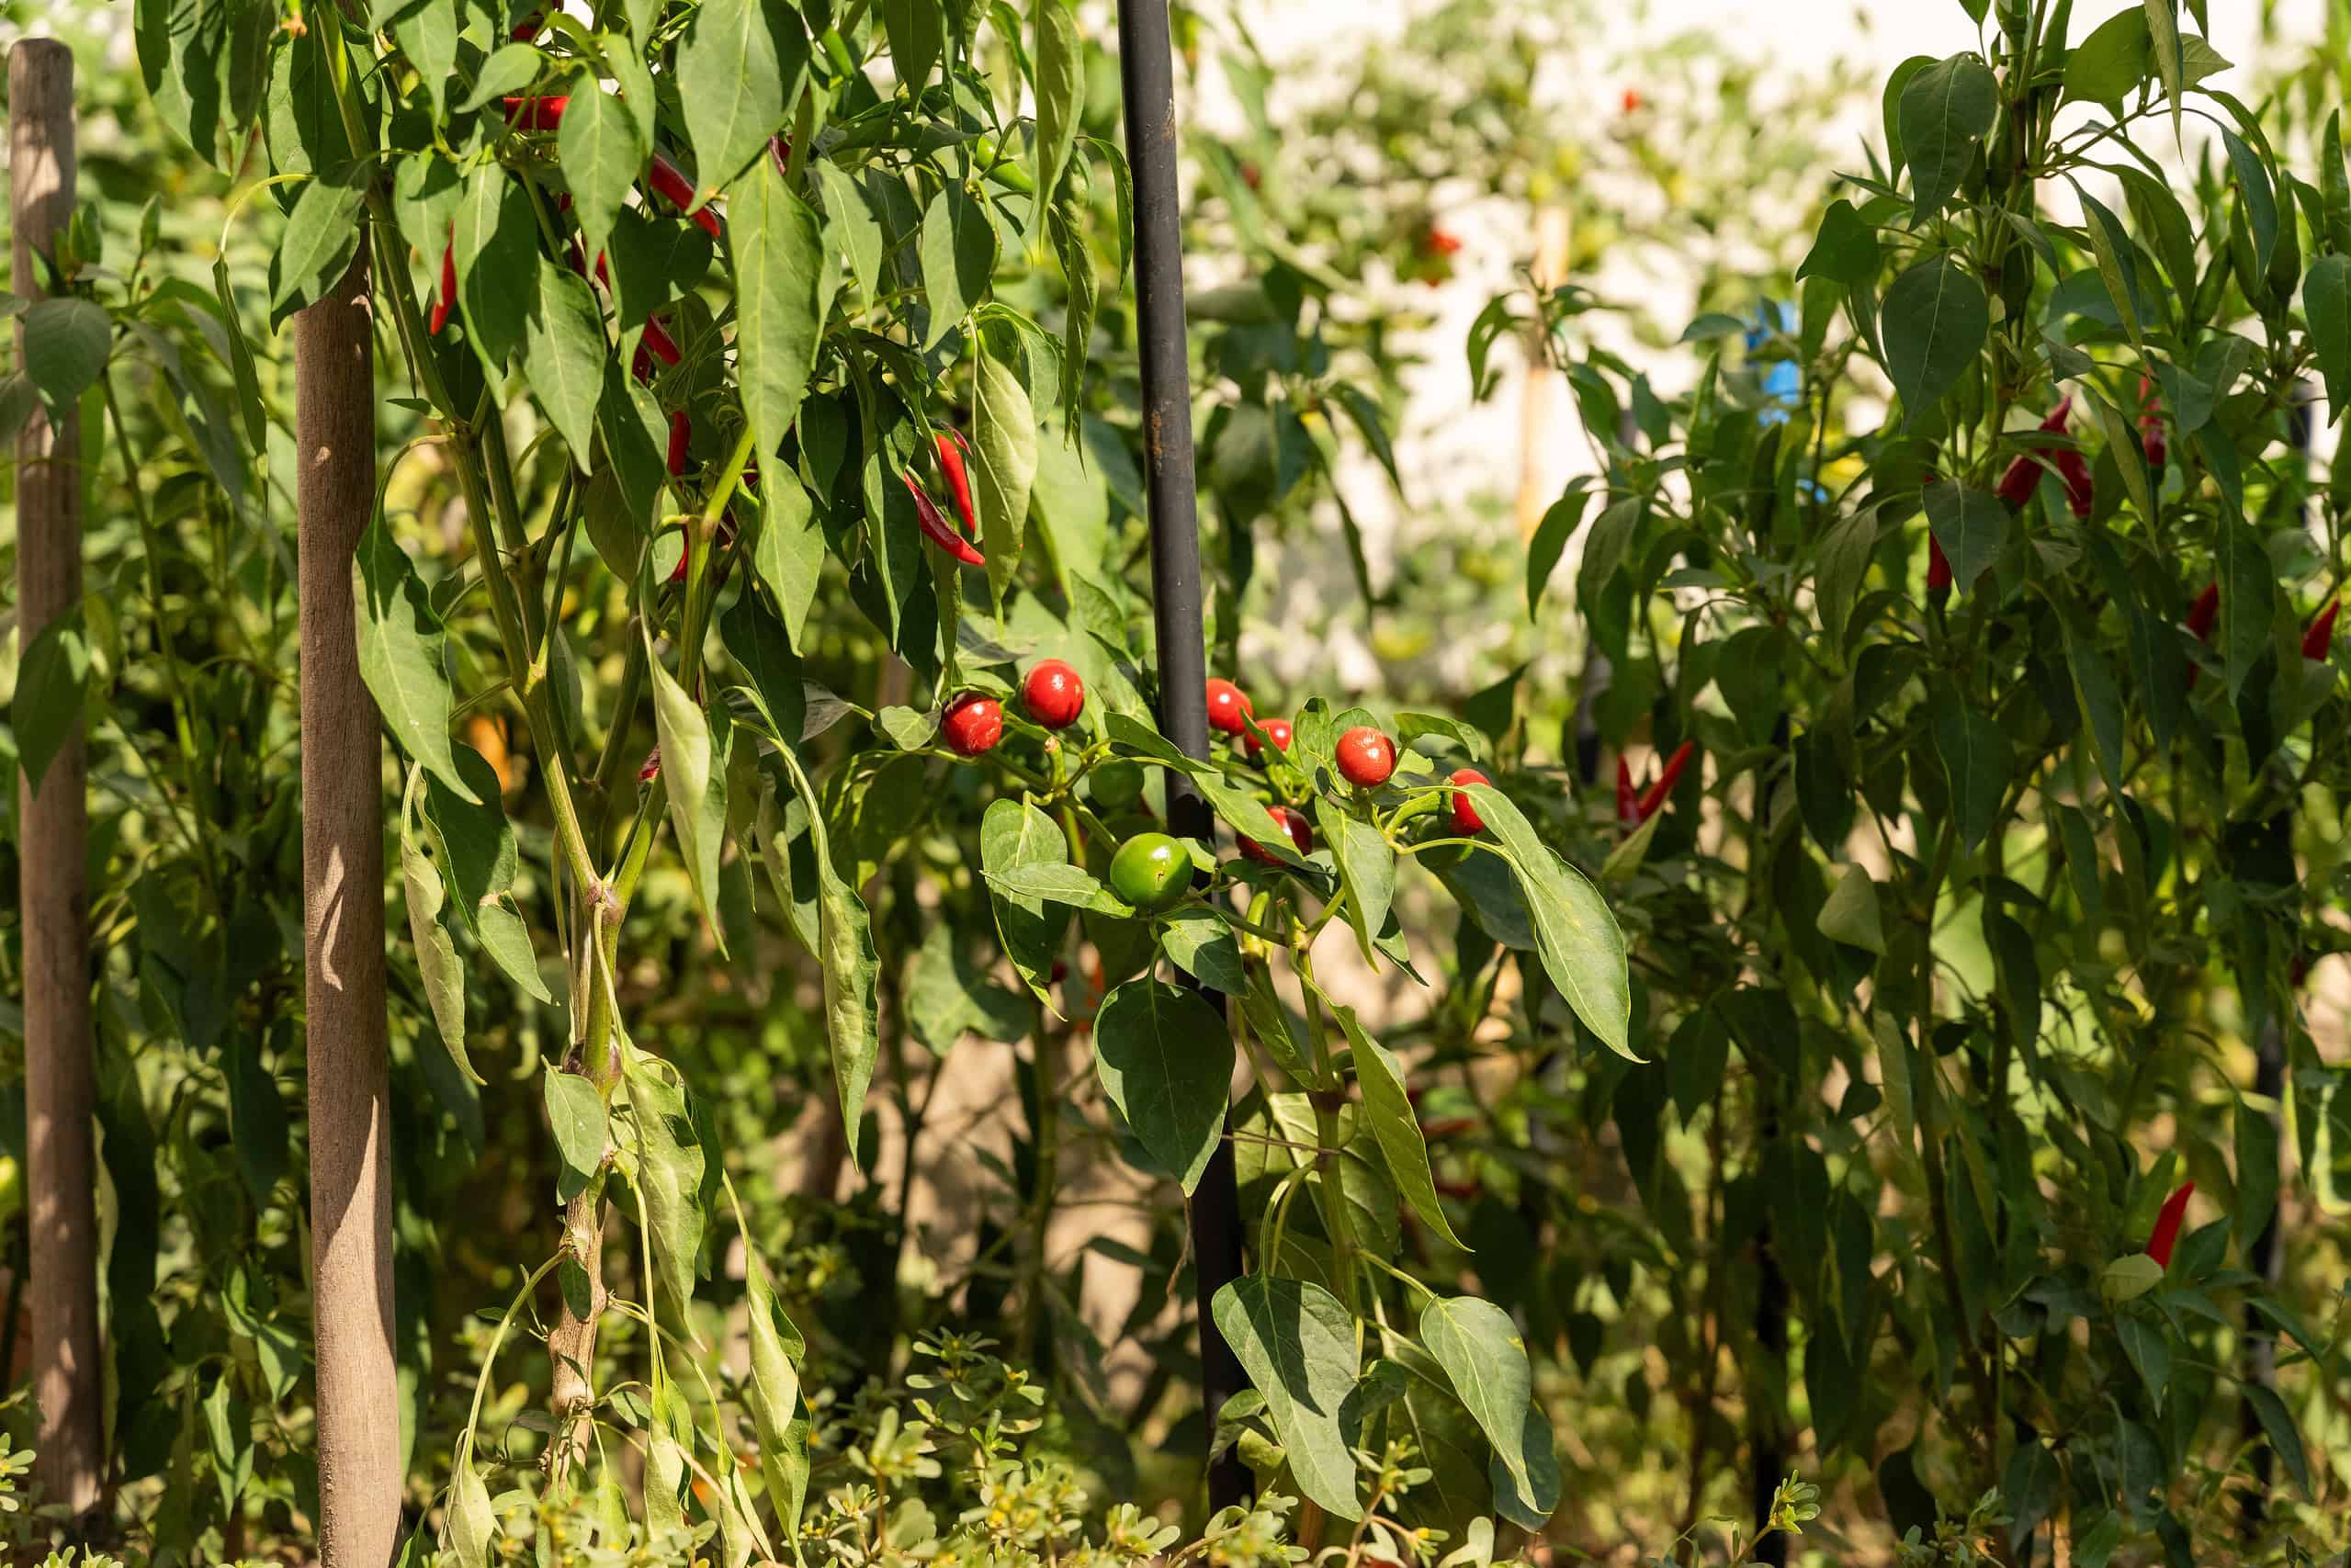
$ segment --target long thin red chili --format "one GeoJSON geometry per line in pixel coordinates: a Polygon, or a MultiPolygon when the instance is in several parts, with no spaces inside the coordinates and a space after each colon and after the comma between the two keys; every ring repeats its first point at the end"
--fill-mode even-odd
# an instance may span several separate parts
{"type": "Polygon", "coordinates": [[[632,364],[634,373],[640,381],[650,381],[653,374],[650,359],[659,358],[664,366],[674,367],[681,361],[681,352],[658,318],[648,318],[632,364]]]}
{"type": "Polygon", "coordinates": [[[1659,810],[1670,796],[1695,750],[1695,740],[1684,740],[1669,757],[1658,779],[1643,793],[1636,807],[1636,822],[1645,822],[1659,810]]]}
{"type": "Polygon", "coordinates": [[[1939,542],[1930,532],[1929,537],[1930,550],[1926,586],[1930,595],[1940,595],[1949,592],[1953,583],[1954,576],[1950,563],[1939,542]]]}
{"type": "Polygon", "coordinates": [[[2331,601],[2318,614],[2307,628],[2300,646],[2301,654],[2307,660],[2324,660],[2329,655],[2340,601],[2331,601]]]}
{"type": "Polygon", "coordinates": [[[2161,1209],[2146,1249],[2147,1253],[2161,1268],[2168,1269],[2187,1203],[2196,1188],[2192,1180],[2182,1185],[2167,1197],[2161,1209]]]}
{"type": "MultiPolygon", "coordinates": [[[[658,151],[652,154],[647,180],[655,191],[684,211],[694,207],[695,190],[693,184],[674,162],[658,151]]],[[[691,212],[692,220],[715,240],[721,231],[718,217],[712,208],[706,204],[691,212]]]]}
{"type": "Polygon", "coordinates": [[[1617,758],[1615,787],[1616,800],[1616,817],[1619,823],[1630,824],[1634,821],[1637,806],[1636,792],[1629,762],[1622,755],[1617,758]]]}
{"type": "MultiPolygon", "coordinates": [[[[2070,510],[2078,518],[2089,515],[2095,492],[2089,470],[2080,452],[2060,449],[2051,454],[2051,460],[2066,488],[2070,510]]],[[[2039,482],[2040,466],[2027,455],[2014,458],[1996,486],[1999,499],[2013,510],[2021,510],[2029,501],[2039,482]]],[[[2042,434],[2063,433],[2070,414],[2071,395],[2067,395],[2038,427],[2042,434]]]]}
{"type": "Polygon", "coordinates": [[[429,334],[437,336],[445,326],[452,307],[457,287],[453,239],[446,247],[441,265],[439,287],[429,322],[429,334]]]}
{"type": "Polygon", "coordinates": [[[978,530],[968,474],[958,439],[941,433],[934,437],[938,457],[958,512],[964,533],[970,537],[978,537],[978,530]]]}
{"type": "Polygon", "coordinates": [[[670,417],[666,457],[668,473],[673,477],[682,476],[684,471],[691,432],[691,420],[685,410],[677,410],[670,417]]]}
{"type": "Polygon", "coordinates": [[[910,472],[902,472],[901,479],[914,500],[920,526],[926,537],[954,558],[966,565],[984,564],[985,557],[949,525],[937,507],[910,472]]]}

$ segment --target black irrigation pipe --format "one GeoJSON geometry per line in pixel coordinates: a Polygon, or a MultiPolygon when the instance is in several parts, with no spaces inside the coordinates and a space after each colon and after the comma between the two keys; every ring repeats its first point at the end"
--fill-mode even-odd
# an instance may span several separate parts
{"type": "MultiPolygon", "coordinates": [[[[1190,757],[1206,758],[1205,657],[1176,152],[1177,122],[1167,0],[1119,0],[1118,25],[1125,136],[1134,192],[1134,251],[1144,425],[1145,477],[1154,593],[1154,637],[1159,677],[1159,723],[1165,736],[1190,757]]],[[[1217,1291],[1241,1272],[1241,1232],[1232,1145],[1221,1138],[1188,1207],[1205,1405],[1204,1445],[1212,1445],[1223,1405],[1246,1385],[1238,1359],[1215,1325],[1210,1305],[1217,1291]]],[[[1173,835],[1207,840],[1215,831],[1210,809],[1190,780],[1167,774],[1167,822],[1173,835]]],[[[1219,1508],[1247,1500],[1251,1477],[1235,1451],[1206,1468],[1210,1506],[1219,1508]]]]}

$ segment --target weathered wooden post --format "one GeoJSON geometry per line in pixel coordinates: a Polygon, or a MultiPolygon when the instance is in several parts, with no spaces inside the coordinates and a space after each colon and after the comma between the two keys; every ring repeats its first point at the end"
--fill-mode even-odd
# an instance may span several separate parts
{"type": "MultiPolygon", "coordinates": [[[[95,1073],[87,923],[85,766],[82,727],[78,716],[37,790],[20,775],[20,908],[23,927],[33,1393],[39,1412],[37,1475],[48,1497],[83,1517],[98,1507],[104,1481],[94,1172],[95,1073]]],[[[29,39],[16,43],[8,60],[14,290],[35,299],[43,292],[36,255],[51,256],[73,209],[76,177],[72,52],[55,39],[29,39]]],[[[17,437],[17,602],[20,650],[52,621],[77,609],[82,594],[80,422],[69,409],[54,425],[37,409],[17,437]]]]}
{"type": "Polygon", "coordinates": [[[375,506],[373,349],[368,263],[364,246],[339,286],[296,317],[300,703],[308,1084],[322,1559],[327,1568],[378,1568],[390,1559],[398,1529],[401,1472],[394,1356],[380,716],[358,670],[353,554],[375,506]]]}

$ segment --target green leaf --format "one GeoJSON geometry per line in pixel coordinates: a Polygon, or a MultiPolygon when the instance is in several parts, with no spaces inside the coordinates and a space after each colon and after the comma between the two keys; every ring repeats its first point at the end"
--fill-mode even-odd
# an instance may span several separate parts
{"type": "Polygon", "coordinates": [[[1036,896],[1009,894],[999,889],[991,878],[1028,866],[1068,863],[1067,840],[1052,818],[1034,805],[1001,796],[990,804],[982,819],[980,840],[982,870],[990,879],[989,895],[999,933],[1008,956],[1037,998],[1050,1006],[1049,979],[1068,919],[1065,906],[1054,905],[1036,896]]]}
{"type": "Polygon", "coordinates": [[[1495,1456],[1522,1496],[1540,1497],[1534,1471],[1541,1468],[1529,1450],[1529,1438],[1537,1436],[1544,1461],[1550,1461],[1549,1427],[1527,1419],[1532,1405],[1532,1371],[1523,1342],[1509,1316],[1495,1304],[1474,1296],[1436,1299],[1423,1311],[1419,1326],[1419,1340],[1443,1370],[1459,1397],[1492,1446],[1495,1456]]]}
{"type": "Polygon", "coordinates": [[[1452,1229],[1437,1195],[1424,1136],[1408,1094],[1401,1065],[1396,1056],[1364,1033],[1351,1008],[1334,1005],[1330,1010],[1350,1043],[1353,1066],[1372,1133],[1399,1192],[1423,1224],[1450,1247],[1470,1250],[1452,1229]]]}
{"type": "Polygon", "coordinates": [[[2332,424],[2341,422],[2346,407],[2351,407],[2351,255],[2337,254],[2323,256],[2311,265],[2303,282],[2302,301],[2308,327],[2308,339],[2324,380],[2332,424]]]}
{"type": "Polygon", "coordinates": [[[1566,492],[1546,511],[1527,546],[1526,596],[1529,621],[1537,620],[1539,604],[1566,545],[1577,530],[1595,493],[1586,482],[1572,482],[1566,492]]]}
{"type": "Polygon", "coordinates": [[[636,1157],[635,1184],[644,1202],[655,1279],[667,1289],[682,1313],[691,1303],[706,1221],[700,1200],[706,1160],[684,1089],[659,1071],[652,1060],[624,1042],[622,1049],[627,1106],[636,1157]]]}
{"type": "Polygon", "coordinates": [[[1000,615],[1005,591],[1017,569],[1023,546],[1031,488],[1038,469],[1038,423],[1027,393],[1012,367],[998,357],[983,339],[975,376],[973,437],[978,468],[972,480],[992,598],[1000,615]]]}
{"type": "Polygon", "coordinates": [[[2136,267],[2136,250],[2119,217],[2074,183],[2087,221],[2085,226],[2099,275],[2119,318],[2134,344],[2145,355],[2146,351],[2138,304],[2141,296],[2136,267]]]}
{"type": "Polygon", "coordinates": [[[609,1125],[605,1104],[595,1085],[587,1077],[550,1067],[543,1071],[543,1094],[549,1124],[563,1168],[559,1193],[564,1201],[584,1190],[603,1162],[608,1143],[609,1125]]]}
{"type": "Polygon", "coordinates": [[[2145,11],[2135,8],[2119,12],[2097,27],[2068,54],[2063,77],[2063,96],[2067,100],[2118,104],[2146,80],[2150,62],[2150,38],[2145,11]]]}
{"type": "Polygon", "coordinates": [[[930,321],[922,346],[926,352],[939,344],[987,295],[996,260],[999,238],[984,209],[957,185],[942,187],[924,213],[918,244],[921,278],[930,321]]]}
{"type": "Polygon", "coordinates": [[[1188,1197],[1193,1190],[1221,1137],[1234,1063],[1234,1049],[1222,1015],[1196,992],[1146,975],[1115,987],[1102,1004],[1094,1029],[1098,1074],[1107,1096],[1133,1131],[1154,1172],[1176,1179],[1188,1197]]]}
{"type": "Polygon", "coordinates": [[[785,184],[772,159],[762,158],[729,187],[730,238],[736,289],[741,394],[761,455],[775,454],[796,422],[815,363],[823,326],[819,311],[818,290],[824,255],[818,218],[785,184]]]}
{"type": "Polygon", "coordinates": [[[851,272],[864,299],[869,302],[876,297],[885,245],[882,229],[851,175],[828,158],[813,160],[825,208],[825,231],[831,243],[848,257],[851,272]]]}
{"type": "Polygon", "coordinates": [[[2169,1380],[2170,1361],[2169,1348],[2161,1330],[2142,1318],[2128,1314],[2117,1316],[2117,1333],[2127,1357],[2140,1375],[2156,1412],[2162,1411],[2169,1380]]]}
{"type": "Polygon", "coordinates": [[[23,374],[39,392],[54,425],[73,410],[83,393],[96,383],[106,367],[110,350],[111,328],[105,309],[87,299],[60,297],[38,299],[24,310],[20,318],[23,374]]]}
{"type": "Polygon", "coordinates": [[[804,1341],[777,1299],[766,1266],[746,1236],[746,1310],[750,1368],[747,1401],[758,1437],[769,1500],[777,1506],[787,1539],[795,1539],[809,1466],[808,1421],[794,1415],[801,1400],[797,1359],[805,1353],[804,1341]]]}
{"type": "Polygon", "coordinates": [[[1136,910],[1111,892],[1103,884],[1081,867],[1073,864],[1039,862],[986,874],[990,888],[1016,899],[1040,899],[1119,918],[1133,916],[1136,910]]]}
{"type": "Polygon", "coordinates": [[[812,499],[796,476],[786,472],[763,476],[762,503],[752,559],[753,570],[776,600],[784,627],[793,649],[802,648],[806,624],[819,587],[826,548],[823,527],[816,516],[812,499]]]}
{"type": "Polygon", "coordinates": [[[2142,0],[2154,64],[2171,104],[2176,142],[2179,140],[2184,105],[2184,61],[2175,9],[2176,0],[2142,0]]]}
{"type": "Polygon", "coordinates": [[[533,298],[538,280],[538,235],[527,192],[501,164],[492,163],[475,170],[469,177],[457,207],[451,244],[466,325],[482,363],[493,378],[503,377],[509,359],[524,344],[524,326],[537,306],[533,298]]]}
{"type": "Polygon", "coordinates": [[[728,651],[748,676],[780,739],[796,741],[802,738],[806,716],[807,694],[802,662],[792,648],[785,626],[755,594],[744,593],[721,617],[722,637],[728,651]]]}
{"type": "Polygon", "coordinates": [[[1035,193],[1041,201],[1051,201],[1068,167],[1085,103],[1085,53],[1074,6],[1066,0],[1035,0],[1034,61],[1035,96],[1035,193]]]}
{"type": "Polygon", "coordinates": [[[694,13],[677,51],[677,85],[688,137],[695,152],[700,193],[704,197],[730,184],[784,126],[805,82],[808,62],[808,35],[797,12],[781,0],[706,0],[694,13]]]}
{"type": "Polygon", "coordinates": [[[1227,996],[1238,996],[1249,990],[1249,978],[1233,930],[1215,908],[1200,905],[1185,905],[1158,918],[1161,947],[1170,960],[1214,991],[1227,996]]]}
{"type": "Polygon", "coordinates": [[[1948,775],[1954,816],[1964,847],[1971,852],[1980,845],[1996,824],[2009,775],[2007,739],[1991,716],[1963,703],[1944,704],[1934,717],[1935,741],[1948,775]]]}
{"type": "Polygon", "coordinates": [[[447,115],[449,91],[459,84],[456,72],[460,30],[466,18],[461,6],[435,4],[379,6],[376,29],[382,30],[387,20],[395,43],[416,70],[420,83],[430,96],[436,120],[447,115]],[[400,14],[386,19],[381,14],[384,10],[398,10],[400,14]]]}
{"type": "Polygon", "coordinates": [[[2273,1116],[2239,1099],[2234,1103],[2233,1145],[2236,1159],[2237,1188],[2230,1225],[2242,1255],[2250,1266],[2256,1240],[2275,1219],[2279,1186],[2279,1127],[2273,1116]]]}
{"type": "Polygon", "coordinates": [[[1972,366],[1990,332],[1989,303],[1981,286],[1950,254],[1941,254],[1908,268],[1891,285],[1882,302],[1881,327],[1885,344],[1887,370],[1904,401],[1905,425],[1913,423],[1941,401],[1972,366]]]}
{"type": "Polygon", "coordinates": [[[37,796],[48,766],[81,733],[93,665],[78,605],[50,621],[24,649],[9,713],[21,768],[31,793],[37,796]]]}
{"type": "Polygon", "coordinates": [[[487,1568],[500,1529],[484,1484],[472,1461],[470,1434],[467,1435],[455,1460],[453,1476],[444,1518],[444,1540],[460,1568],[487,1568]]]}
{"type": "Polygon", "coordinates": [[[2227,156],[2250,223],[2256,272],[2266,275],[2278,241],[2280,217],[2276,193],[2268,173],[2253,149],[2232,132],[2223,129],[2221,134],[2227,156]]]}
{"type": "Polygon", "coordinates": [[[522,367],[534,394],[571,451],[577,468],[583,474],[593,472],[592,445],[606,368],[606,347],[601,313],[587,282],[562,265],[544,256],[539,258],[537,308],[526,320],[522,367]]]}
{"type": "Polygon", "coordinates": [[[518,95],[533,85],[547,62],[547,56],[536,47],[525,42],[507,42],[483,60],[475,76],[475,88],[458,106],[460,112],[472,113],[504,96],[518,95]]]}
{"type": "Polygon", "coordinates": [[[2120,693],[2092,633],[2068,623],[2065,633],[2067,656],[2076,699],[2089,721],[2089,735],[2100,771],[2110,791],[2119,797],[2124,788],[2124,717],[2120,693]]]}
{"type": "Polygon", "coordinates": [[[1211,1303],[1214,1320],[1260,1393],[1302,1494],[1328,1513],[1351,1521],[1362,1517],[1350,1433],[1341,1414],[1357,1384],[1360,1366],[1354,1323],[1345,1308],[1328,1291],[1309,1282],[1249,1273],[1220,1287],[1211,1303]]]}
{"type": "Polygon", "coordinates": [[[448,731],[455,704],[445,671],[444,627],[413,564],[379,514],[362,535],[355,549],[357,610],[357,655],[360,672],[394,739],[409,755],[464,801],[478,799],[458,773],[448,731]]]}
{"type": "Polygon", "coordinates": [[[666,787],[668,815],[691,881],[698,908],[724,943],[715,918],[719,857],[726,819],[724,773],[714,767],[714,743],[711,721],[698,703],[663,666],[652,645],[650,619],[645,627],[647,660],[652,682],[657,737],[661,755],[661,779],[666,787]]]}
{"type": "Polygon", "coordinates": [[[2218,522],[2217,573],[2221,591],[2221,641],[2228,695],[2233,704],[2256,662],[2270,645],[2277,597],[2275,570],[2258,533],[2244,522],[2224,518],[2218,522]]]}
{"type": "Polygon", "coordinates": [[[2257,1382],[2248,1382],[2242,1385],[2244,1394],[2251,1405],[2266,1437],[2306,1499],[2311,1495],[2311,1479],[2307,1453],[2292,1416],[2277,1393],[2257,1382]]]}
{"type": "Polygon", "coordinates": [[[1352,816],[1344,803],[1318,796],[1314,805],[1324,845],[1330,852],[1349,897],[1345,912],[1367,963],[1378,964],[1374,944],[1385,926],[1396,888],[1396,853],[1379,829],[1352,816]]]}
{"type": "Polygon", "coordinates": [[[415,948],[420,977],[438,1035],[451,1060],[465,1078],[479,1086],[485,1082],[471,1066],[465,1045],[465,985],[453,940],[440,917],[446,897],[442,877],[418,843],[404,815],[401,840],[401,868],[411,937],[415,948]]]}
{"type": "Polygon", "coordinates": [[[1996,495],[1950,482],[1935,482],[1925,486],[1924,500],[1931,531],[1950,561],[1956,588],[1962,593],[1972,592],[1984,571],[1996,559],[2006,541],[2009,525],[2008,510],[1996,495]]]}
{"type": "Polygon", "coordinates": [[[1589,1030],[1611,1050],[1636,1061],[1629,1044],[1630,993],[1627,951],[1622,931],[1591,882],[1548,846],[1510,800],[1488,784],[1472,784],[1463,787],[1488,833],[1504,848],[1525,900],[1545,974],[1589,1030]]]}
{"type": "Polygon", "coordinates": [[[592,257],[605,252],[621,209],[650,152],[646,133],[634,108],[617,96],[603,93],[593,73],[583,71],[571,79],[570,101],[557,132],[559,164],[581,227],[583,253],[592,257]]]}
{"type": "Polygon", "coordinates": [[[826,1015],[835,1083],[852,1160],[855,1164],[864,1103],[878,1052],[877,957],[872,939],[870,915],[857,893],[836,870],[817,794],[811,786],[790,743],[776,752],[807,808],[819,884],[819,908],[826,1015]]]}
{"type": "Polygon", "coordinates": [[[1980,141],[1993,127],[1999,107],[1998,85],[1990,69],[1976,55],[1962,52],[1938,62],[1913,74],[1903,89],[1899,106],[1903,142],[1914,184],[1913,226],[1939,211],[1957,189],[1980,141]]]}
{"type": "Polygon", "coordinates": [[[1886,951],[1877,885],[1865,867],[1856,864],[1848,866],[1822,906],[1815,923],[1821,933],[1832,940],[1882,956],[1886,951]]]}
{"type": "Polygon", "coordinates": [[[880,7],[892,62],[898,81],[910,92],[919,94],[940,58],[944,40],[943,7],[939,0],[883,0],[880,7]]]}
{"type": "Polygon", "coordinates": [[[1795,275],[1798,281],[1817,276],[1853,288],[1865,288],[1875,280],[1882,260],[1882,249],[1874,227],[1861,217],[1849,200],[1840,198],[1831,203],[1821,220],[1813,246],[1795,275]]]}

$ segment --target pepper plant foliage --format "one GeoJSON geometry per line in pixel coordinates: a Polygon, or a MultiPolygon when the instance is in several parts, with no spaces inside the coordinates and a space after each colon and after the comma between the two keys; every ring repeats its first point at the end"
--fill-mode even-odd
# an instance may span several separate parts
{"type": "MultiPolygon", "coordinates": [[[[1629,1051],[1625,950],[1600,897],[1500,787],[1461,773],[1490,737],[1445,715],[1394,714],[1376,775],[1340,756],[1373,714],[1308,702],[1284,744],[1247,719],[1210,759],[1188,758],[1158,732],[1134,549],[1109,515],[1132,460],[1097,409],[1096,317],[1114,310],[1130,234],[1128,175],[1115,145],[1085,130],[1089,51],[1071,7],[634,0],[580,17],[479,0],[379,0],[363,17],[323,6],[271,33],[243,6],[140,12],[141,57],[158,103],[198,149],[227,148],[256,116],[287,219],[269,288],[280,317],[347,288],[362,258],[410,427],[356,559],[361,668],[406,762],[394,816],[408,952],[450,1106],[471,1104],[487,998],[556,1010],[565,1046],[537,1071],[565,1219],[491,1336],[441,1500],[441,1547],[468,1564],[586,1506],[603,1546],[717,1536],[729,1561],[782,1557],[814,1506],[807,1353],[714,1133],[718,1110],[632,1032],[637,900],[673,865],[719,953],[747,955],[779,925],[819,963],[833,1097],[849,1150],[867,1147],[865,1097],[900,1017],[928,1043],[974,1028],[1030,1045],[1032,1220],[1014,1281],[1024,1358],[1050,1323],[1064,1357],[1084,1358],[1044,1251],[1062,1101],[1114,1133],[1135,1166],[1190,1190],[1228,1136],[1253,1190],[1249,1272],[1204,1304],[1256,1384],[1219,1430],[1274,1485],[1368,1531],[1492,1512],[1532,1530],[1556,1505],[1559,1482],[1527,1354],[1508,1314],[1473,1295],[1438,1296],[1392,1266],[1400,1212],[1451,1242],[1401,1066],[1316,980],[1317,937],[1347,933],[1368,963],[1415,970],[1397,915],[1404,866],[1424,865],[1496,944],[1524,953],[1527,1021],[1629,1051]],[[1131,905],[1113,852],[1167,815],[1166,780],[1181,774],[1251,853],[1180,843],[1192,873],[1131,905]],[[531,1471],[487,1397],[519,1326],[544,1319],[554,1407],[531,1471]],[[936,868],[917,987],[893,1010],[871,899],[911,864],[936,868]],[[390,498],[410,464],[452,479],[467,532],[459,560],[416,549],[390,498]],[[1046,654],[1071,666],[1086,694],[1073,724],[979,713],[1046,654]],[[834,694],[809,670],[857,657],[871,705],[834,694]],[[1084,1031],[1101,1099],[1064,1082],[1059,1053],[1084,1031]],[[728,1230],[742,1232],[741,1277],[706,1311],[728,1230]],[[633,1520],[618,1454],[642,1453],[633,1520]],[[749,1376],[722,1350],[747,1336],[749,1376]]],[[[1362,400],[1354,419],[1383,452],[1377,412],[1362,400]]]]}
{"type": "Polygon", "coordinates": [[[2298,1413],[2340,1384],[2322,1300],[2274,1285],[2282,1134],[2314,1189],[2332,1195],[2342,1087],[2311,1042],[2302,992],[2311,964],[2340,952],[2341,814],[2351,730],[2335,619],[2351,486],[2310,472],[2308,377],[2334,424],[2351,395],[2351,185],[2335,116],[2289,157],[2279,121],[2226,90],[2197,4],[2119,7],[2066,48],[2073,6],[2003,2],[1974,52],[1904,62],[1885,85],[1882,156],[1843,178],[1793,282],[1794,308],[1706,314],[1690,327],[1695,386],[1668,399],[1605,352],[1577,350],[1592,296],[1572,288],[1539,304],[1606,468],[1570,487],[1532,543],[1527,579],[1533,612],[1571,536],[1577,615],[1611,678],[1593,709],[1605,741],[1703,747],[1671,810],[1631,829],[1613,866],[1637,978],[1633,1045],[1666,1067],[1596,1078],[1654,1231],[1611,1283],[1647,1276],[1663,1293],[1657,1333],[1705,1454],[1741,1441],[1718,1413],[1717,1355],[1737,1360],[1751,1453],[1784,1453],[1806,1427],[1823,1457],[1872,1471],[1893,1525],[2020,1562],[2036,1532],[2063,1525],[2082,1562],[2137,1542],[2184,1564],[2255,1541],[2330,1540],[2298,1413]],[[1676,1124],[1706,1132],[1702,1187],[1670,1151],[1676,1124]]]}

